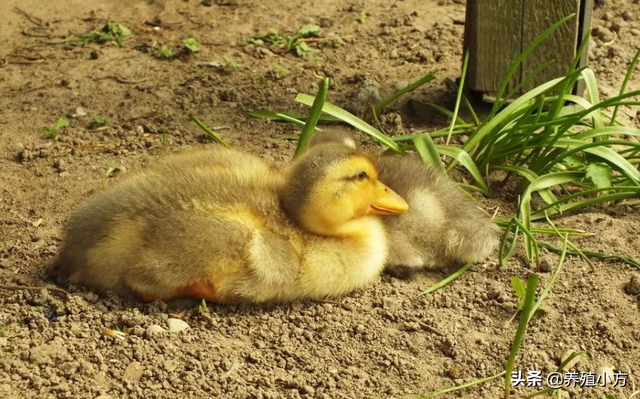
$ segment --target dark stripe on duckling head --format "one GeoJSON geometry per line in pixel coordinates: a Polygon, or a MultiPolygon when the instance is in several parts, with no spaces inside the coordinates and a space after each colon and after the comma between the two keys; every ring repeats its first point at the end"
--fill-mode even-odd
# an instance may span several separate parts
{"type": "Polygon", "coordinates": [[[348,131],[340,128],[333,128],[329,130],[325,130],[314,133],[309,143],[309,148],[315,147],[319,145],[328,144],[341,144],[348,147],[353,149],[357,149],[358,145],[356,141],[355,136],[348,131]]]}

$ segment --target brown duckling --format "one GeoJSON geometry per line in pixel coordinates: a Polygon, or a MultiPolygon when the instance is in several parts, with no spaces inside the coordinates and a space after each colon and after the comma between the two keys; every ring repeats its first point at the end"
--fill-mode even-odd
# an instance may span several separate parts
{"type": "Polygon", "coordinates": [[[283,172],[272,168],[257,157],[224,148],[202,151],[192,151],[170,156],[138,174],[127,177],[89,199],[73,212],[66,226],[64,242],[53,269],[60,280],[126,295],[134,295],[146,301],[194,297],[220,303],[252,303],[338,296],[368,285],[378,277],[387,259],[387,234],[379,215],[395,215],[407,211],[407,203],[377,179],[377,171],[370,159],[357,150],[338,144],[328,144],[309,151],[283,172]]]}
{"type": "MultiPolygon", "coordinates": [[[[390,237],[389,255],[386,270],[390,273],[399,277],[408,277],[416,270],[424,268],[430,269],[465,263],[481,261],[490,255],[498,244],[498,230],[484,211],[479,208],[460,188],[443,173],[411,156],[391,155],[380,155],[371,157],[378,171],[378,177],[408,202],[409,210],[405,214],[392,218],[384,218],[390,237]]],[[[348,131],[336,128],[316,133],[309,143],[310,148],[316,148],[326,144],[339,143],[354,149],[358,147],[356,140],[348,131]]]]}

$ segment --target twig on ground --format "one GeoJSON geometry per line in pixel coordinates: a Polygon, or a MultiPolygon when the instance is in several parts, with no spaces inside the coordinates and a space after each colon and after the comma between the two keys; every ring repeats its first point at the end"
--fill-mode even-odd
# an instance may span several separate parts
{"type": "Polygon", "coordinates": [[[19,290],[36,291],[40,291],[44,289],[66,295],[66,296],[70,296],[72,294],[67,291],[63,289],[57,287],[49,286],[31,286],[9,285],[0,285],[0,290],[21,291],[19,290]]]}

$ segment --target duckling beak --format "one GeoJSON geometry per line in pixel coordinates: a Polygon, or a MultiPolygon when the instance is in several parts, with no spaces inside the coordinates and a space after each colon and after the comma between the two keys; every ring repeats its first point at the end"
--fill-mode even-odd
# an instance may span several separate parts
{"type": "Polygon", "coordinates": [[[404,213],[410,208],[406,201],[390,188],[378,181],[376,184],[376,189],[377,199],[369,206],[368,214],[379,215],[392,215],[404,213]]]}

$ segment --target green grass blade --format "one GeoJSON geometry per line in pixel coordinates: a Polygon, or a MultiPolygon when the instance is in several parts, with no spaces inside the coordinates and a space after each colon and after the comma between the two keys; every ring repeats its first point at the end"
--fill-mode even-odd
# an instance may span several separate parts
{"type": "MultiPolygon", "coordinates": [[[[395,152],[402,153],[404,152],[400,146],[390,138],[381,132],[352,114],[329,102],[325,102],[323,105],[322,111],[329,114],[363,132],[382,143],[395,152]]],[[[301,93],[296,96],[296,101],[309,106],[313,105],[314,97],[301,93]]]]}
{"type": "Polygon", "coordinates": [[[516,71],[523,61],[549,36],[562,25],[577,15],[574,13],[560,20],[547,29],[526,47],[524,51],[518,56],[510,66],[498,90],[493,108],[488,119],[491,119],[497,112],[503,104],[501,100],[504,93],[508,85],[516,71]]]}
{"type": "Polygon", "coordinates": [[[210,129],[194,115],[189,115],[189,119],[196,123],[201,130],[210,138],[216,142],[224,146],[225,147],[230,148],[230,147],[222,138],[222,137],[215,132],[210,129]]]}
{"type": "MultiPolygon", "coordinates": [[[[288,116],[290,115],[284,114],[276,113],[276,118],[280,120],[295,124],[301,127],[305,127],[305,121],[288,116]]],[[[315,129],[320,131],[320,129],[316,127],[315,129]]],[[[296,140],[298,139],[297,137],[296,140]]]]}
{"type": "Polygon", "coordinates": [[[423,134],[418,136],[413,139],[414,145],[420,156],[423,161],[424,162],[444,172],[444,166],[441,161],[440,156],[436,147],[429,134],[423,134]]]}
{"type": "Polygon", "coordinates": [[[562,268],[564,263],[565,257],[567,253],[568,243],[568,235],[564,235],[563,247],[562,252],[557,266],[549,281],[540,294],[536,303],[532,306],[531,311],[529,317],[529,321],[534,315],[537,310],[541,307],[542,303],[550,291],[553,285],[557,279],[562,268]]]}
{"type": "MultiPolygon", "coordinates": [[[[582,201],[565,204],[554,204],[555,209],[546,207],[530,215],[530,220],[538,220],[544,218],[544,212],[548,211],[549,215],[562,214],[598,204],[618,201],[633,198],[640,198],[640,192],[627,192],[621,193],[611,194],[593,198],[589,198],[582,201]]],[[[605,189],[611,190],[611,186],[605,189]]]]}
{"type": "Polygon", "coordinates": [[[474,265],[471,263],[467,263],[458,270],[449,276],[439,282],[428,288],[423,291],[423,296],[434,292],[437,290],[442,288],[447,285],[451,282],[459,277],[468,269],[474,265]]]}
{"type": "Polygon", "coordinates": [[[457,147],[442,145],[436,145],[435,147],[439,153],[446,155],[455,159],[467,169],[477,184],[487,196],[490,195],[490,190],[482,175],[474,162],[467,152],[457,147]]]}
{"type": "MultiPolygon", "coordinates": [[[[597,105],[600,101],[600,97],[596,78],[594,73],[591,69],[587,68],[582,71],[582,76],[583,76],[590,102],[593,106],[597,105]]],[[[598,108],[593,114],[593,122],[595,128],[600,128],[604,126],[604,123],[602,117],[601,112],[598,108]]]]}
{"type": "Polygon", "coordinates": [[[311,107],[309,117],[302,129],[293,158],[294,160],[300,156],[305,151],[312,136],[315,131],[315,128],[323,109],[323,105],[325,104],[329,86],[329,78],[324,78],[320,84],[318,92],[311,107]]]}
{"type": "Polygon", "coordinates": [[[537,96],[550,90],[563,80],[563,78],[557,78],[541,85],[522,95],[498,114],[490,118],[488,122],[480,127],[469,139],[465,144],[463,148],[466,152],[470,153],[473,149],[485,136],[489,134],[497,127],[503,123],[519,109],[524,106],[537,96]]]}
{"type": "Polygon", "coordinates": [[[469,51],[466,51],[464,57],[461,75],[460,82],[457,93],[453,114],[445,144],[449,145],[452,133],[456,123],[457,118],[459,111],[464,85],[465,87],[465,81],[467,70],[469,58],[469,51]]]}
{"type": "Polygon", "coordinates": [[[514,218],[515,222],[522,231],[525,241],[525,247],[527,259],[530,263],[533,260],[537,268],[539,264],[539,249],[538,242],[532,232],[533,229],[527,228],[518,218],[514,218]]]}
{"type": "Polygon", "coordinates": [[[405,94],[413,91],[434,79],[435,79],[435,75],[433,73],[429,73],[416,81],[397,91],[393,93],[388,97],[384,99],[374,106],[374,112],[378,115],[389,105],[405,94]]]}
{"type": "Polygon", "coordinates": [[[516,333],[505,368],[505,399],[509,399],[512,386],[511,379],[515,361],[531,315],[533,303],[538,282],[538,275],[534,274],[530,274],[528,280],[526,294],[523,308],[516,333]]]}
{"type": "Polygon", "coordinates": [[[517,95],[521,88],[525,86],[545,69],[547,68],[555,62],[554,60],[547,60],[546,62],[539,66],[520,81],[504,98],[503,103],[508,103],[510,99],[517,95]]]}
{"type": "Polygon", "coordinates": [[[631,127],[621,126],[604,126],[606,127],[597,128],[582,132],[572,136],[571,139],[577,140],[586,141],[598,136],[623,135],[635,137],[640,138],[640,129],[635,128],[631,127]]]}
{"type": "MultiPolygon", "coordinates": [[[[538,179],[539,177],[536,173],[522,166],[510,165],[506,165],[504,166],[496,166],[491,169],[498,170],[503,170],[515,173],[526,179],[531,183],[538,179]]],[[[548,205],[558,201],[554,194],[553,194],[549,188],[545,188],[538,191],[538,193],[548,205]]]]}
{"type": "MultiPolygon", "coordinates": [[[[617,141],[583,142],[585,141],[570,139],[558,139],[554,146],[556,147],[567,148],[571,150],[563,154],[562,158],[577,152],[582,151],[595,156],[615,167],[621,172],[629,176],[637,182],[640,182],[640,171],[615,151],[605,145],[617,144],[624,145],[625,142],[617,141]]],[[[637,143],[626,142],[630,145],[637,145],[637,143]]]]}
{"type": "Polygon", "coordinates": [[[454,387],[445,389],[425,396],[422,396],[416,399],[431,399],[445,394],[462,390],[467,388],[485,383],[491,381],[500,377],[505,374],[504,370],[503,372],[496,374],[492,376],[477,380],[464,384],[454,387]]]}
{"type": "MultiPolygon", "coordinates": [[[[428,134],[432,139],[435,138],[446,137],[448,129],[441,129],[435,131],[409,135],[397,136],[391,137],[392,140],[398,143],[409,141],[412,141],[413,139],[421,134],[428,134]]],[[[468,135],[472,133],[475,125],[467,124],[469,125],[458,125],[454,131],[454,135],[462,134],[466,134],[468,135]]]]}
{"type": "MultiPolygon", "coordinates": [[[[531,197],[534,192],[554,186],[567,183],[581,178],[585,175],[583,172],[559,172],[555,173],[551,173],[540,177],[534,181],[527,187],[522,196],[519,211],[521,223],[527,231],[531,231],[531,197]]],[[[532,260],[532,250],[533,242],[529,236],[524,235],[525,251],[529,260],[532,260]]]]}
{"type": "MultiPolygon", "coordinates": [[[[475,110],[466,96],[463,93],[462,98],[462,99],[466,107],[474,121],[474,126],[479,126],[481,123],[479,119],[475,110]]],[[[449,78],[445,78],[445,83],[453,90],[457,91],[458,89],[458,85],[453,80],[449,78]]]]}
{"type": "MultiPolygon", "coordinates": [[[[557,370],[557,372],[562,372],[567,365],[574,359],[579,356],[585,357],[590,360],[593,358],[586,352],[574,352],[566,359],[562,363],[557,370]]],[[[545,395],[557,390],[553,388],[547,388],[531,394],[525,397],[525,399],[528,399],[543,395],[545,395]]]]}
{"type": "MultiPolygon", "coordinates": [[[[577,255],[588,258],[606,260],[613,260],[620,261],[627,264],[640,270],[640,263],[632,258],[620,255],[612,255],[600,252],[586,251],[578,250],[574,249],[570,249],[566,252],[571,255],[577,255]]],[[[541,242],[540,241],[539,246],[560,254],[562,250],[550,244],[541,242]]]]}
{"type": "MultiPolygon", "coordinates": [[[[256,118],[274,120],[282,120],[289,121],[281,118],[282,115],[299,120],[304,121],[309,117],[301,114],[292,113],[283,111],[281,112],[270,110],[256,110],[254,111],[247,112],[247,115],[256,118]]],[[[341,122],[340,120],[332,116],[328,115],[321,115],[318,122],[329,123],[334,123],[341,122]]]]}
{"type": "Polygon", "coordinates": [[[518,236],[519,232],[519,227],[516,223],[514,218],[512,218],[505,230],[501,238],[501,242],[499,250],[499,264],[501,268],[512,256],[515,251],[518,236]],[[508,236],[512,229],[514,230],[511,241],[509,247],[505,255],[505,248],[507,244],[508,236]]]}
{"type": "MultiPolygon", "coordinates": [[[[629,81],[633,73],[640,58],[640,47],[639,47],[627,71],[620,90],[620,95],[624,94],[629,81]]],[[[610,125],[614,125],[616,121],[616,117],[619,109],[619,105],[615,105],[611,118],[610,125]]]]}

